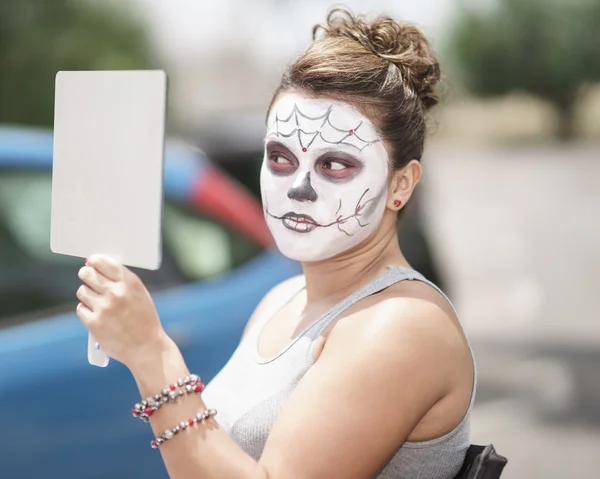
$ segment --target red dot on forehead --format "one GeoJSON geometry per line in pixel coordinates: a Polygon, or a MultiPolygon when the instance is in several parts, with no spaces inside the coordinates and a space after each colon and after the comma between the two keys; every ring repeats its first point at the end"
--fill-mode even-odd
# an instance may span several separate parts
{"type": "Polygon", "coordinates": [[[303,147],[302,150],[303,152],[307,152],[307,148],[305,147],[303,147]]]}
{"type": "Polygon", "coordinates": [[[352,128],[349,132],[350,135],[353,135],[354,134],[354,130],[352,128]]]}

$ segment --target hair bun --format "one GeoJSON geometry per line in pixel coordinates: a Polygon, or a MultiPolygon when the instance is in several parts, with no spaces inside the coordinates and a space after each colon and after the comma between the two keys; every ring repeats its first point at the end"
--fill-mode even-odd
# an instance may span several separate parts
{"type": "Polygon", "coordinates": [[[416,94],[426,109],[438,104],[438,98],[433,89],[440,79],[440,67],[428,41],[422,32],[416,27],[409,23],[399,22],[388,16],[379,16],[370,23],[363,16],[355,16],[345,8],[337,8],[330,11],[326,24],[316,26],[312,32],[315,38],[320,30],[324,31],[326,36],[343,36],[348,37],[360,43],[365,49],[398,68],[406,87],[416,94]]]}

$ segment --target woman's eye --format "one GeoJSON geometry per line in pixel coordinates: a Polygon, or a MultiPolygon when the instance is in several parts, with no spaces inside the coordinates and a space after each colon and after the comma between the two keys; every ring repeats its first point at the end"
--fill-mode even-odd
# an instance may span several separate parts
{"type": "Polygon", "coordinates": [[[323,168],[326,169],[334,171],[344,170],[342,169],[348,168],[348,165],[346,165],[340,162],[332,160],[328,160],[323,163],[323,168]]]}
{"type": "Polygon", "coordinates": [[[276,155],[271,155],[270,159],[275,163],[280,164],[287,164],[285,163],[291,164],[291,162],[285,157],[281,155],[276,155]]]}
{"type": "Polygon", "coordinates": [[[352,164],[348,162],[335,159],[329,159],[323,161],[320,167],[323,174],[332,178],[339,179],[347,178],[348,177],[355,173],[357,169],[356,165],[352,164]]]}
{"type": "Polygon", "coordinates": [[[274,172],[283,173],[290,172],[295,169],[295,165],[290,159],[283,155],[278,153],[274,153],[269,156],[269,166],[274,172]]]}

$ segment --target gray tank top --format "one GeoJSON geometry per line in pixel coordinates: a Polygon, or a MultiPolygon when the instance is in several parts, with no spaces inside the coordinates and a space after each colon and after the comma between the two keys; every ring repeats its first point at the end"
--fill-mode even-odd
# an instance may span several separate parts
{"type": "MultiPolygon", "coordinates": [[[[218,409],[218,422],[245,451],[256,460],[260,458],[270,430],[283,404],[313,363],[315,341],[329,324],[344,311],[361,299],[381,291],[402,280],[418,280],[429,284],[447,298],[439,289],[414,270],[389,266],[386,271],[336,305],[307,328],[274,357],[267,360],[258,355],[258,340],[263,327],[273,315],[267,315],[252,326],[228,362],[202,393],[206,405],[218,409]]],[[[417,442],[406,442],[400,446],[394,456],[377,475],[377,479],[451,479],[458,473],[470,443],[470,414],[475,396],[477,374],[475,370],[475,378],[471,400],[468,411],[458,426],[448,434],[432,440],[417,442]]],[[[281,308],[293,298],[288,298],[281,308]]]]}

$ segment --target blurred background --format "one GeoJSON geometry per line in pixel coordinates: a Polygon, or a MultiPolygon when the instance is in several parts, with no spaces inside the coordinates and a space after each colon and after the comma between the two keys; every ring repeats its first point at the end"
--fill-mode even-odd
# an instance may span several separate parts
{"type": "MultiPolygon", "coordinates": [[[[49,241],[54,75],[60,70],[163,68],[170,77],[168,143],[165,174],[164,265],[158,272],[137,271],[149,286],[169,333],[177,340],[191,366],[207,380],[219,370],[235,346],[247,317],[265,291],[281,280],[298,272],[298,266],[274,252],[258,199],[258,178],[265,111],[284,66],[309,43],[312,25],[323,21],[332,2],[313,0],[0,0],[0,428],[0,478],[63,477],[167,477],[158,456],[148,449],[149,431],[131,420],[126,407],[137,398],[134,383],[122,366],[94,369],[85,361],[86,333],[72,314],[80,260],[51,254],[49,241]]],[[[441,105],[432,117],[431,134],[423,161],[425,177],[400,227],[401,243],[414,266],[449,292],[477,354],[480,381],[473,419],[473,443],[491,443],[510,460],[502,478],[598,478],[600,467],[600,324],[595,316],[600,309],[600,39],[600,2],[596,0],[404,0],[345,1],[356,13],[388,13],[417,24],[431,37],[445,71],[441,105]]]]}

